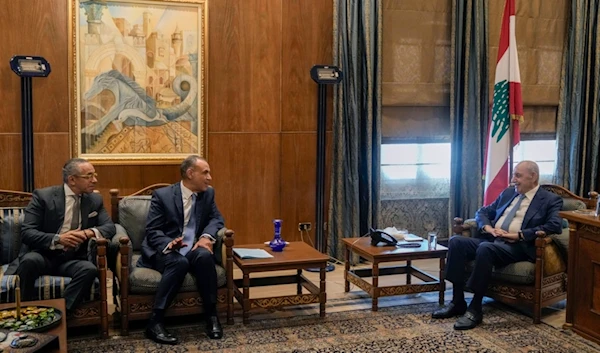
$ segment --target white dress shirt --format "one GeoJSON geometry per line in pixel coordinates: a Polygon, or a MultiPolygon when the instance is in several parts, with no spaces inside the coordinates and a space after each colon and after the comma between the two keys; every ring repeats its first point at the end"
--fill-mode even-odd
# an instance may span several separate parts
{"type": "MultiPolygon", "coordinates": [[[[509,226],[508,233],[516,233],[521,230],[524,217],[529,207],[539,188],[539,185],[531,190],[525,193],[525,196],[521,202],[520,206],[515,215],[509,226]]],[[[519,199],[519,195],[512,200],[510,205],[505,209],[503,214],[498,220],[495,225],[495,229],[500,229],[506,217],[514,207],[519,199]]]]}

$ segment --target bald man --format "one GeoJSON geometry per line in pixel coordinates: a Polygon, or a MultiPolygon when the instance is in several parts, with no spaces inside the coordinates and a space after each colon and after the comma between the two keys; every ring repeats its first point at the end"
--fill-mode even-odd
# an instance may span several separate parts
{"type": "Polygon", "coordinates": [[[482,300],[494,268],[522,261],[535,262],[535,246],[536,232],[541,230],[549,234],[556,234],[562,232],[562,221],[558,214],[563,204],[562,198],[539,187],[539,167],[534,161],[523,161],[515,167],[512,179],[513,187],[506,188],[493,203],[478,210],[475,217],[478,227],[481,231],[480,237],[474,238],[454,236],[449,241],[446,271],[446,279],[453,283],[453,300],[449,305],[432,313],[434,320],[460,316],[454,326],[455,330],[466,330],[474,328],[482,322],[482,300]],[[468,307],[464,298],[465,276],[465,264],[475,261],[473,270],[465,286],[473,291],[474,296],[468,307]]]}

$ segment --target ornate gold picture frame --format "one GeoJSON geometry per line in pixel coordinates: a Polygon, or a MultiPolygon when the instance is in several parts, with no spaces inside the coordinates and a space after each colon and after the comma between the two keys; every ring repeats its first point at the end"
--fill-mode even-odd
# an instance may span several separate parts
{"type": "Polygon", "coordinates": [[[150,164],[178,163],[189,154],[205,155],[206,138],[207,16],[207,0],[71,0],[70,7],[72,44],[70,66],[73,77],[70,88],[72,109],[71,139],[72,155],[90,160],[98,164],[121,164],[125,163],[150,164]]]}

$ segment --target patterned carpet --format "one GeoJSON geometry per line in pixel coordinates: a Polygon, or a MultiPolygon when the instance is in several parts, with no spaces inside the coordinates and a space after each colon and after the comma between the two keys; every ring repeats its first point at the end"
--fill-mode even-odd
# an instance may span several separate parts
{"type": "Polygon", "coordinates": [[[251,324],[242,325],[238,316],[234,326],[225,326],[225,337],[221,340],[209,340],[203,333],[203,328],[196,326],[183,326],[170,328],[182,342],[176,346],[162,346],[144,338],[139,330],[129,336],[103,340],[95,338],[75,338],[69,340],[69,352],[77,353],[138,352],[241,352],[264,353],[277,352],[302,353],[333,352],[404,352],[408,353],[425,352],[502,352],[511,353],[530,352],[575,353],[600,352],[600,347],[571,332],[557,329],[545,324],[534,325],[529,317],[508,310],[502,305],[488,304],[484,306],[484,323],[477,328],[469,331],[453,331],[454,319],[431,320],[431,312],[438,307],[435,302],[381,308],[379,312],[364,310],[329,312],[324,320],[315,315],[303,315],[283,317],[271,315],[251,317],[251,324]]]}

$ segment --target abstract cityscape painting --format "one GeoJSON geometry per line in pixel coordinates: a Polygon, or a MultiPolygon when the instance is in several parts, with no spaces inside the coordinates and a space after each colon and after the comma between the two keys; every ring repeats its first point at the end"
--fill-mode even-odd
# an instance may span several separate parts
{"type": "Polygon", "coordinates": [[[72,146],[74,155],[102,164],[120,164],[124,162],[144,164],[160,164],[179,161],[188,155],[205,153],[206,109],[206,51],[207,5],[205,0],[136,1],[132,0],[71,0],[73,51],[71,64],[74,78],[71,87],[73,98],[72,146]]]}

